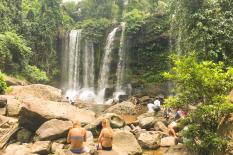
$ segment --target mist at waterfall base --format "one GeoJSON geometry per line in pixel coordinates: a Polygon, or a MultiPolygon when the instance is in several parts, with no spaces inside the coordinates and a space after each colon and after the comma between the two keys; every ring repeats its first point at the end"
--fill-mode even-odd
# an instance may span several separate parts
{"type": "Polygon", "coordinates": [[[123,87],[124,76],[126,60],[126,52],[124,46],[125,27],[125,23],[121,23],[121,25],[115,28],[109,33],[107,38],[101,65],[99,75],[97,88],[94,87],[95,73],[94,45],[91,40],[87,40],[82,38],[82,30],[72,30],[67,37],[65,43],[65,49],[63,50],[62,73],[62,77],[63,87],[66,91],[65,96],[70,101],[80,100],[88,103],[105,104],[111,104],[115,100],[119,100],[119,95],[126,95],[126,92],[123,87]],[[109,84],[110,68],[112,60],[112,54],[115,41],[116,34],[121,31],[121,34],[118,55],[119,59],[117,64],[116,73],[117,80],[116,81],[115,91],[113,94],[112,98],[106,100],[105,95],[107,88],[109,88],[109,84]]]}

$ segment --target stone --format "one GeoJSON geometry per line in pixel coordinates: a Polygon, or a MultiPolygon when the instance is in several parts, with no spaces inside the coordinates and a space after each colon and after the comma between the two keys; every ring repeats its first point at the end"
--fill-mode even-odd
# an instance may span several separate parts
{"type": "Polygon", "coordinates": [[[50,152],[51,146],[51,142],[49,141],[36,141],[31,147],[31,151],[32,153],[43,154],[49,154],[50,152]]]}
{"type": "Polygon", "coordinates": [[[147,131],[149,132],[144,132],[139,135],[138,140],[138,141],[140,145],[143,149],[155,149],[159,148],[160,140],[162,136],[161,134],[155,131],[147,131]]]}
{"type": "Polygon", "coordinates": [[[118,152],[123,152],[124,154],[127,153],[129,155],[140,155],[142,154],[142,150],[136,139],[133,134],[127,131],[123,131],[119,130],[121,131],[115,131],[114,134],[113,141],[113,145],[118,152]]]}
{"type": "Polygon", "coordinates": [[[53,142],[51,146],[51,153],[56,154],[57,154],[63,149],[64,145],[65,144],[61,144],[59,143],[53,142]]]}
{"type": "Polygon", "coordinates": [[[155,122],[155,118],[153,117],[145,117],[147,118],[143,118],[139,120],[139,126],[144,129],[149,129],[153,127],[154,127],[155,122]]]}
{"type": "Polygon", "coordinates": [[[28,145],[11,144],[9,145],[8,145],[6,149],[4,154],[2,155],[31,155],[30,148],[29,149],[28,145]]]}
{"type": "Polygon", "coordinates": [[[154,128],[156,129],[157,128],[161,131],[165,133],[166,133],[168,132],[168,128],[164,125],[164,123],[160,121],[158,121],[157,123],[156,121],[154,128]]]}
{"type": "Polygon", "coordinates": [[[177,145],[169,147],[169,149],[163,154],[166,155],[188,155],[188,153],[187,148],[182,144],[178,144],[180,145],[177,145]]]}
{"type": "Polygon", "coordinates": [[[69,129],[73,127],[73,123],[70,121],[66,121],[54,119],[52,119],[42,124],[38,130],[36,132],[37,137],[38,135],[39,140],[55,140],[62,137],[67,135],[69,129]]]}
{"type": "Polygon", "coordinates": [[[61,101],[62,99],[62,92],[61,90],[54,87],[48,85],[36,84],[31,84],[33,85],[21,86],[12,86],[13,90],[10,94],[13,94],[17,96],[21,99],[30,98],[36,98],[34,97],[40,98],[46,100],[57,101],[61,101]]]}
{"type": "Polygon", "coordinates": [[[123,128],[124,131],[128,131],[131,132],[132,130],[128,125],[123,128]]]}
{"type": "Polygon", "coordinates": [[[45,100],[37,98],[30,98],[32,99],[23,100],[23,106],[20,111],[19,118],[19,122],[21,126],[31,130],[34,131],[36,130],[45,122],[52,119],[67,120],[74,122],[78,121],[79,120],[83,125],[88,124],[94,121],[95,119],[95,113],[91,111],[83,109],[80,109],[67,103],[57,102],[45,100]]]}
{"type": "Polygon", "coordinates": [[[114,128],[120,128],[124,127],[125,123],[125,122],[122,117],[116,114],[112,113],[108,113],[104,114],[100,116],[91,123],[84,127],[88,130],[92,132],[94,136],[98,136],[102,128],[102,120],[104,119],[108,119],[110,122],[111,127],[114,128]]]}
{"type": "Polygon", "coordinates": [[[139,99],[143,102],[149,102],[147,101],[151,100],[150,96],[144,96],[139,99]]]}
{"type": "Polygon", "coordinates": [[[160,146],[165,147],[177,145],[177,141],[175,137],[169,136],[170,137],[165,137],[161,139],[160,146]]]}
{"type": "Polygon", "coordinates": [[[137,113],[137,109],[136,105],[131,102],[127,102],[126,101],[122,102],[112,106],[106,110],[105,111],[104,113],[115,113],[119,115],[136,115],[137,113]]]}
{"type": "Polygon", "coordinates": [[[8,76],[4,76],[4,80],[6,81],[7,85],[8,86],[12,86],[23,85],[27,85],[28,83],[28,82],[24,80],[20,80],[13,77],[8,76]]]}
{"type": "Polygon", "coordinates": [[[6,110],[7,116],[14,117],[18,117],[19,115],[19,113],[22,107],[23,106],[21,101],[17,99],[13,96],[6,96],[7,100],[6,110]]]}
{"type": "Polygon", "coordinates": [[[1,97],[0,98],[0,108],[2,108],[6,107],[7,103],[7,98],[1,97]]]}
{"type": "Polygon", "coordinates": [[[30,140],[32,135],[31,131],[30,131],[26,129],[23,128],[21,129],[17,132],[17,141],[21,143],[28,143],[30,140]]]}
{"type": "Polygon", "coordinates": [[[7,110],[6,108],[5,108],[0,108],[0,115],[4,115],[5,117],[7,110]]]}

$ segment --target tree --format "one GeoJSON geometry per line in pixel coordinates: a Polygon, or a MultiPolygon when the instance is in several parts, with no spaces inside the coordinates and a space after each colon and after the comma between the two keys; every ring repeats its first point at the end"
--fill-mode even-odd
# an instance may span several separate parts
{"type": "Polygon", "coordinates": [[[227,139],[225,139],[218,134],[218,126],[223,116],[225,116],[233,112],[233,105],[228,101],[227,96],[233,86],[233,67],[226,68],[222,62],[216,63],[210,61],[206,61],[198,62],[196,56],[190,56],[188,57],[179,57],[181,58],[173,57],[174,66],[171,72],[163,74],[166,78],[173,81],[175,85],[173,90],[177,95],[168,99],[164,102],[170,107],[184,107],[189,104],[193,104],[197,106],[197,109],[189,114],[189,115],[183,123],[183,125],[187,125],[188,129],[183,132],[183,136],[187,139],[186,142],[187,145],[190,149],[198,152],[198,154],[207,154],[214,150],[225,151],[227,144],[227,139]]]}

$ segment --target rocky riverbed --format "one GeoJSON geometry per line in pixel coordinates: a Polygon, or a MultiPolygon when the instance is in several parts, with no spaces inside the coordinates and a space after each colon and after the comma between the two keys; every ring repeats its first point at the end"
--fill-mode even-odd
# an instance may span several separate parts
{"type": "Polygon", "coordinates": [[[63,101],[63,98],[59,89],[44,85],[34,84],[36,85],[16,86],[12,87],[13,91],[9,94],[0,96],[0,138],[1,148],[4,155],[45,155],[49,154],[53,155],[62,155],[71,154],[68,150],[69,146],[66,142],[66,138],[69,128],[71,128],[76,120],[81,120],[82,126],[88,130],[88,141],[87,143],[92,153],[97,152],[94,142],[101,130],[101,122],[103,118],[109,119],[114,131],[113,151],[109,152],[99,151],[99,155],[152,155],[156,154],[171,155],[183,155],[188,154],[186,149],[183,144],[179,143],[172,137],[167,134],[167,123],[163,116],[163,112],[155,113],[147,113],[145,107],[141,104],[137,105],[129,99],[129,100],[110,106],[89,104],[85,104],[80,102],[75,103],[75,106],[63,101]]]}

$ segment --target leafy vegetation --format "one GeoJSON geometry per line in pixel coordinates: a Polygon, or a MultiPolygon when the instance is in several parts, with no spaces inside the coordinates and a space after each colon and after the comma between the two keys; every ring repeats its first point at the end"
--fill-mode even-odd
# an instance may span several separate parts
{"type": "Polygon", "coordinates": [[[187,140],[186,142],[190,149],[196,151],[200,154],[204,154],[209,153],[215,149],[222,151],[226,150],[227,144],[227,140],[222,137],[218,133],[218,126],[222,118],[227,115],[231,112],[233,112],[233,106],[228,100],[227,96],[233,86],[233,68],[231,67],[226,68],[226,67],[222,62],[216,63],[209,61],[203,61],[199,62],[195,56],[191,56],[187,57],[173,57],[174,66],[170,72],[163,74],[166,78],[173,81],[175,85],[174,90],[177,95],[166,100],[166,106],[173,107],[185,107],[190,104],[196,105],[198,107],[194,112],[190,113],[189,117],[185,120],[183,125],[187,125],[188,129],[184,131],[184,136],[187,140]]]}
{"type": "Polygon", "coordinates": [[[6,83],[4,79],[4,75],[0,72],[0,94],[2,94],[6,91],[7,87],[6,83]]]}

